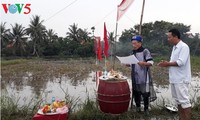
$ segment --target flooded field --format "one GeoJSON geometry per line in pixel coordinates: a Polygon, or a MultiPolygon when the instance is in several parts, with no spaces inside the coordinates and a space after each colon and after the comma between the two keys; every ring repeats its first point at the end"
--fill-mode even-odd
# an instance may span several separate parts
{"type": "MultiPolygon", "coordinates": [[[[56,99],[65,99],[66,94],[78,101],[78,104],[81,104],[85,99],[89,98],[96,101],[96,93],[97,89],[96,80],[96,70],[103,70],[103,63],[97,66],[93,60],[69,60],[61,61],[35,60],[31,60],[19,64],[9,65],[2,66],[1,71],[1,95],[7,94],[10,96],[15,96],[15,97],[19,104],[24,105],[22,104],[27,104],[33,99],[42,99],[46,103],[51,102],[51,97],[56,97],[56,99]]],[[[159,68],[153,65],[152,70],[154,82],[154,87],[157,94],[158,99],[150,104],[162,107],[164,103],[174,104],[171,97],[170,88],[168,84],[167,69],[159,68]]],[[[196,98],[200,96],[200,78],[198,73],[192,77],[190,93],[192,103],[195,103],[196,98]]],[[[130,69],[124,66],[117,63],[114,70],[120,71],[129,78],[127,80],[131,89],[130,69]]],[[[108,64],[108,70],[112,66],[108,64]]]]}

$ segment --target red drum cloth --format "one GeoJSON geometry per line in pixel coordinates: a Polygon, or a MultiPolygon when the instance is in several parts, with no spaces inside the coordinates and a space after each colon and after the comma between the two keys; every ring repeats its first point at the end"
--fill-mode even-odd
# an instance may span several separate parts
{"type": "Polygon", "coordinates": [[[63,114],[47,115],[43,115],[39,114],[36,113],[33,118],[33,120],[67,120],[67,112],[63,114]]]}

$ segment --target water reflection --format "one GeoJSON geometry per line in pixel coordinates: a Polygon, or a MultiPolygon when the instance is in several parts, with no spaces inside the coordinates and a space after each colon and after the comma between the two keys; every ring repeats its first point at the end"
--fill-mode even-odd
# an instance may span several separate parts
{"type": "MultiPolygon", "coordinates": [[[[89,63],[83,63],[80,60],[78,61],[74,60],[72,61],[55,61],[57,62],[49,61],[35,61],[21,64],[5,66],[1,68],[2,72],[1,77],[1,87],[2,91],[9,91],[8,92],[8,94],[19,94],[20,98],[24,98],[25,97],[30,98],[30,93],[33,97],[35,94],[36,98],[42,97],[44,97],[44,92],[46,95],[46,90],[52,87],[52,91],[59,91],[54,87],[58,84],[64,85],[69,84],[67,85],[75,86],[79,85],[79,82],[83,81],[89,78],[89,74],[93,68],[93,66],[88,67],[89,63]],[[82,63],[82,64],[81,65],[77,65],[78,62],[82,63]],[[29,94],[27,97],[25,93],[29,94]]],[[[6,94],[7,93],[3,92],[2,94],[6,94]]],[[[66,85],[62,87],[66,88],[66,85]]],[[[58,96],[61,97],[62,95],[58,96]]]]}
{"type": "MultiPolygon", "coordinates": [[[[56,76],[51,77],[47,76],[46,78],[32,73],[33,72],[25,72],[24,75],[20,76],[21,75],[17,76],[8,77],[7,79],[11,79],[6,82],[6,79],[2,80],[2,95],[5,94],[5,90],[7,91],[10,96],[12,96],[12,95],[16,96],[20,99],[18,104],[22,104],[29,103],[30,99],[33,99],[33,97],[37,98],[41,98],[46,102],[50,102],[52,96],[53,98],[53,96],[59,99],[64,99],[67,92],[71,97],[72,97],[80,99],[80,103],[84,101],[89,95],[90,99],[96,99],[96,90],[97,90],[95,78],[95,72],[85,73],[82,77],[80,73],[75,75],[79,77],[73,77],[62,75],[55,77],[56,76]],[[77,79],[81,77],[83,79],[77,79]]],[[[174,101],[172,101],[170,86],[166,85],[155,85],[155,90],[157,94],[158,99],[152,103],[150,104],[161,106],[163,105],[163,101],[170,104],[174,104],[174,101]]],[[[196,98],[200,96],[200,78],[198,77],[193,77],[192,79],[190,93],[192,103],[194,103],[196,99],[196,98]]],[[[131,90],[131,81],[129,77],[127,80],[131,90]]]]}
{"type": "MultiPolygon", "coordinates": [[[[43,99],[45,103],[50,101],[53,96],[59,99],[64,99],[67,92],[71,97],[80,98],[80,103],[84,101],[88,96],[92,99],[96,100],[96,93],[97,89],[96,85],[95,76],[96,75],[94,71],[97,69],[96,65],[90,61],[86,60],[87,61],[75,60],[70,61],[37,61],[25,63],[17,65],[12,65],[6,66],[1,68],[2,73],[1,74],[1,87],[2,95],[7,94],[10,96],[15,96],[19,98],[19,104],[23,105],[24,104],[29,103],[31,99],[35,98],[36,99],[43,99]]],[[[171,93],[170,87],[167,82],[166,77],[162,77],[167,75],[165,68],[161,70],[154,65],[153,73],[153,77],[157,79],[154,86],[157,94],[158,99],[154,102],[150,103],[155,105],[163,106],[163,102],[173,104],[170,91],[171,93]]],[[[193,77],[192,80],[190,92],[192,102],[196,101],[196,98],[200,96],[200,77],[193,77]]],[[[131,90],[130,69],[125,68],[125,69],[121,66],[116,66],[118,70],[125,72],[123,74],[128,76],[127,80],[131,90]]]]}
{"type": "Polygon", "coordinates": [[[91,100],[95,98],[94,94],[96,89],[96,84],[94,80],[93,72],[88,74],[85,72],[86,74],[80,77],[83,79],[79,79],[80,75],[81,74],[77,74],[76,77],[72,77],[61,75],[63,76],[48,78],[43,78],[45,77],[40,78],[38,75],[36,76],[29,72],[26,72],[24,76],[19,77],[15,77],[19,80],[13,79],[8,80],[10,82],[6,82],[7,80],[2,80],[2,95],[8,93],[9,96],[15,96],[20,99],[18,104],[22,104],[29,103],[29,100],[33,98],[33,97],[37,98],[41,98],[46,102],[50,102],[52,96],[56,97],[58,99],[64,99],[66,93],[75,98],[80,98],[83,102],[87,96],[90,96],[91,100]],[[26,101],[23,100],[26,99],[26,101]]]}

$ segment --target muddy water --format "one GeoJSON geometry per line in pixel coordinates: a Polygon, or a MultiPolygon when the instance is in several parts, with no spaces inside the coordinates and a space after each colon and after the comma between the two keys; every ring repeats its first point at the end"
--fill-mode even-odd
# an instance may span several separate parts
{"type": "MultiPolygon", "coordinates": [[[[42,90],[37,90],[37,87],[35,88],[26,84],[25,83],[21,86],[17,86],[15,82],[10,83],[5,85],[5,86],[2,90],[2,95],[8,93],[10,97],[11,96],[15,96],[16,99],[19,99],[19,104],[23,105],[23,104],[27,103],[27,104],[32,100],[30,99],[36,98],[36,97],[40,99],[42,98],[45,102],[49,103],[51,102],[51,98],[54,97],[57,99],[65,99],[65,94],[70,95],[71,98],[76,99],[78,100],[80,104],[88,97],[91,99],[95,100],[96,98],[97,84],[96,86],[95,72],[91,72],[90,74],[89,72],[88,78],[82,81],[77,82],[74,86],[71,80],[71,79],[65,76],[63,76],[59,78],[54,78],[51,82],[51,80],[47,81],[44,86],[42,90]]],[[[171,97],[171,95],[170,86],[166,85],[155,85],[154,87],[157,94],[158,99],[152,103],[150,104],[162,106],[163,104],[163,99],[166,103],[170,104],[174,104],[174,102],[171,97]]],[[[198,77],[193,77],[192,79],[190,93],[191,98],[192,102],[195,102],[196,98],[200,96],[200,78],[198,77]]],[[[131,90],[131,81],[129,77],[127,80],[131,90]]],[[[29,78],[24,77],[24,82],[29,78]]]]}
{"type": "MultiPolygon", "coordinates": [[[[19,65],[3,67],[2,69],[1,82],[1,95],[7,94],[16,98],[16,99],[20,105],[27,104],[33,99],[42,99],[46,103],[51,102],[51,98],[54,97],[57,99],[65,99],[65,96],[68,95],[75,100],[80,104],[89,97],[91,99],[96,100],[96,93],[97,89],[96,82],[96,73],[93,68],[88,69],[87,65],[92,63],[88,63],[80,62],[84,64],[77,68],[77,64],[73,63],[63,63],[62,61],[58,62],[43,62],[31,62],[19,65]]],[[[167,84],[164,85],[157,82],[154,86],[158,99],[150,104],[154,105],[163,106],[164,103],[175,104],[171,97],[170,86],[167,84]]],[[[190,95],[193,105],[196,99],[196,98],[200,96],[200,77],[193,77],[191,84],[190,95]]],[[[127,75],[128,79],[127,80],[131,90],[131,83],[130,76],[127,75]]]]}

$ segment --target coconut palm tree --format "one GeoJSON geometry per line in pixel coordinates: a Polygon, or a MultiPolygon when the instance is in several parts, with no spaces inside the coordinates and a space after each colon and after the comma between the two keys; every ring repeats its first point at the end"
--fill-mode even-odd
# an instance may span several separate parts
{"type": "Polygon", "coordinates": [[[73,40],[77,42],[79,42],[78,35],[78,26],[77,28],[78,25],[74,23],[72,26],[71,24],[69,29],[68,27],[69,32],[67,32],[67,38],[71,40],[73,40]]]}
{"type": "Polygon", "coordinates": [[[2,22],[0,26],[1,34],[1,39],[0,37],[1,43],[1,49],[5,48],[6,46],[7,44],[8,46],[9,40],[9,33],[10,29],[6,29],[6,25],[5,27],[6,23],[5,21],[3,24],[2,22]]]}
{"type": "Polygon", "coordinates": [[[111,45],[115,44],[114,43],[114,38],[115,40],[114,33],[115,32],[109,32],[108,37],[110,46],[111,45]]]}
{"type": "Polygon", "coordinates": [[[41,47],[43,47],[43,51],[42,52],[44,56],[57,55],[58,55],[61,48],[61,44],[59,42],[58,38],[57,33],[54,32],[53,29],[49,29],[48,31],[47,29],[46,36],[44,41],[44,45],[41,47]]]}
{"type": "Polygon", "coordinates": [[[90,42],[92,41],[91,37],[88,35],[91,33],[87,32],[87,29],[82,30],[80,27],[78,30],[78,38],[81,43],[90,42]]]}
{"type": "Polygon", "coordinates": [[[92,33],[87,32],[87,29],[84,29],[84,30],[80,28],[78,28],[78,25],[74,23],[73,25],[70,25],[69,32],[67,32],[67,37],[69,40],[73,40],[77,42],[78,43],[82,44],[86,42],[90,42],[91,41],[91,37],[89,37],[89,33],[90,34],[92,33]]]}
{"type": "Polygon", "coordinates": [[[11,36],[12,44],[13,54],[16,55],[21,55],[21,57],[26,50],[25,49],[25,48],[27,44],[26,42],[27,40],[25,29],[23,26],[16,23],[15,24],[14,26],[10,25],[12,26],[10,33],[9,31],[10,38],[11,36]]]}
{"type": "Polygon", "coordinates": [[[43,23],[43,20],[40,20],[40,16],[36,15],[37,16],[33,16],[30,22],[29,26],[26,30],[27,34],[30,35],[31,39],[33,43],[33,51],[32,55],[37,55],[39,58],[39,54],[43,53],[41,51],[40,43],[44,40],[45,36],[46,30],[45,26],[41,23],[43,23]]]}
{"type": "Polygon", "coordinates": [[[57,33],[54,32],[53,29],[49,29],[46,33],[46,37],[48,37],[46,39],[50,42],[52,42],[58,39],[57,33]]]}

